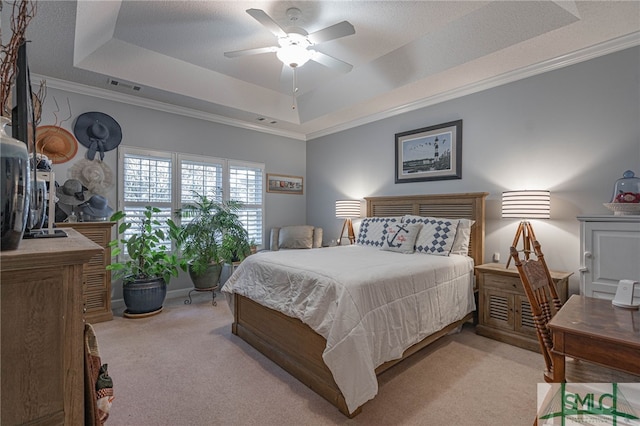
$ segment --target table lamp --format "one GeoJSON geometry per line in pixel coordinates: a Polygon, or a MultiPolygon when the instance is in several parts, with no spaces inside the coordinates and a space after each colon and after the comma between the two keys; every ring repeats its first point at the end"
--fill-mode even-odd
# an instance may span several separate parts
{"type": "MultiPolygon", "coordinates": [[[[550,219],[550,192],[545,190],[521,190],[519,191],[506,191],[502,193],[502,218],[517,218],[521,220],[516,232],[512,246],[518,249],[518,244],[521,236],[523,240],[523,252],[527,260],[531,252],[531,242],[536,239],[532,226],[528,219],[550,219]]],[[[511,259],[510,255],[506,266],[508,269],[511,259]]]]}
{"type": "Polygon", "coordinates": [[[355,236],[352,223],[352,218],[356,218],[360,217],[361,204],[359,200],[337,200],[335,205],[336,213],[336,218],[341,218],[345,219],[343,225],[342,230],[337,241],[337,245],[341,245],[341,241],[346,227],[347,228],[348,236],[351,245],[355,243],[355,236]]]}

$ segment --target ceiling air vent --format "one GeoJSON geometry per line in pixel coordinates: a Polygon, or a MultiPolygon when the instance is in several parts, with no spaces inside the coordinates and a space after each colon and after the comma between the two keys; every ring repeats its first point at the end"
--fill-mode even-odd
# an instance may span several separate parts
{"type": "Polygon", "coordinates": [[[120,80],[110,79],[108,81],[108,82],[110,86],[115,87],[121,88],[132,92],[139,92],[142,90],[142,86],[133,83],[120,80]]]}

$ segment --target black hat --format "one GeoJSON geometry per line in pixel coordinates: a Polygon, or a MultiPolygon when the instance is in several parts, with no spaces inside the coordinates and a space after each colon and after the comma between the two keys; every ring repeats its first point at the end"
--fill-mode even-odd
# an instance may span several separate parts
{"type": "Polygon", "coordinates": [[[78,141],[84,146],[88,148],[87,158],[93,160],[95,156],[96,152],[100,152],[100,159],[104,160],[104,152],[115,149],[121,142],[122,138],[122,133],[120,125],[114,119],[108,115],[100,112],[88,112],[82,114],[78,117],[74,126],[74,133],[78,141]]]}

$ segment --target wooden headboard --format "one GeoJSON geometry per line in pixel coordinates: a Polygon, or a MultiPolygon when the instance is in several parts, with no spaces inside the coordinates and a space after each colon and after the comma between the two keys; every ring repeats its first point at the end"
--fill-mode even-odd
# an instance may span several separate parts
{"type": "Polygon", "coordinates": [[[484,263],[485,213],[485,199],[489,194],[485,192],[473,193],[445,194],[396,196],[365,197],[367,208],[367,217],[415,215],[455,219],[465,218],[476,221],[471,229],[471,235],[469,249],[469,256],[473,258],[476,266],[484,263]]]}

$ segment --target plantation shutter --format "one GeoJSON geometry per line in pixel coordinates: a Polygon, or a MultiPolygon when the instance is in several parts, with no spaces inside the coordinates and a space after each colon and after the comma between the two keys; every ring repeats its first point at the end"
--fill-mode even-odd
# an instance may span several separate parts
{"type": "Polygon", "coordinates": [[[264,166],[255,164],[241,163],[229,161],[229,199],[241,201],[245,206],[237,214],[248,232],[250,240],[257,245],[262,245],[263,212],[264,208],[263,203],[263,178],[264,166]]]}
{"type": "Polygon", "coordinates": [[[207,196],[211,200],[222,201],[223,169],[223,164],[222,160],[209,162],[181,159],[181,197],[180,195],[181,204],[189,204],[195,200],[194,193],[207,196]]]}
{"type": "MultiPolygon", "coordinates": [[[[171,218],[172,202],[172,163],[170,155],[148,155],[126,152],[123,159],[123,196],[124,206],[123,210],[126,214],[125,221],[133,224],[123,237],[127,238],[139,232],[146,205],[150,205],[159,208],[161,212],[153,216],[162,223],[161,229],[166,232],[168,230],[165,224],[166,219],[171,218]]],[[[171,242],[167,239],[164,244],[171,250],[171,242]]]]}

